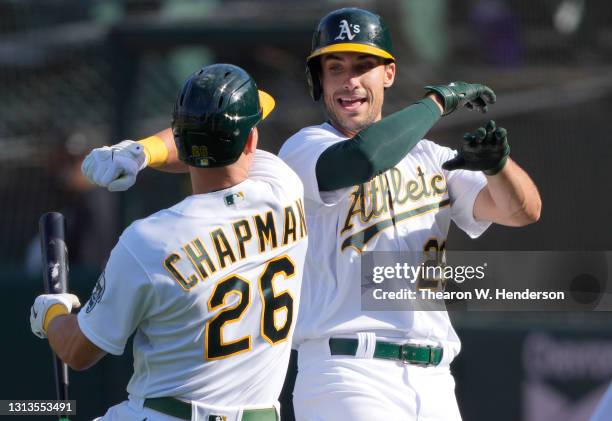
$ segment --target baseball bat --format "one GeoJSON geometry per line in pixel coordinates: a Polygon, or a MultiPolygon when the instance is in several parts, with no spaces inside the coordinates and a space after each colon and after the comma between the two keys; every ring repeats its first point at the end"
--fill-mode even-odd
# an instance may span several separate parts
{"type": "MultiPolygon", "coordinates": [[[[57,212],[48,212],[41,216],[39,223],[39,231],[41,240],[42,262],[43,267],[44,289],[45,293],[50,294],[64,293],[68,291],[68,249],[65,241],[66,223],[64,215],[57,212]]],[[[56,395],[58,400],[68,400],[68,387],[69,383],[68,372],[68,365],[62,361],[53,352],[53,363],[55,378],[56,395]]],[[[67,416],[60,416],[59,420],[68,420],[67,416]]]]}

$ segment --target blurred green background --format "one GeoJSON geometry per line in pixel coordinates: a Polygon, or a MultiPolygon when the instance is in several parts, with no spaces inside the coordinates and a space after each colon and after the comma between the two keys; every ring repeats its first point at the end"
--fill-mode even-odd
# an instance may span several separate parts
{"type": "MultiPolygon", "coordinates": [[[[453,227],[447,244],[450,250],[612,250],[610,222],[612,215],[610,165],[612,158],[609,129],[612,106],[612,4],[604,0],[471,0],[305,1],[172,0],[0,0],[0,281],[3,287],[2,317],[8,321],[0,347],[4,381],[0,386],[0,399],[53,399],[54,389],[49,347],[29,332],[28,317],[31,301],[42,291],[37,234],[38,217],[46,211],[57,210],[67,215],[71,266],[71,288],[85,301],[119,233],[132,221],[175,203],[190,192],[187,178],[144,170],[137,185],[127,193],[111,194],[88,184],[79,173],[80,160],[93,147],[139,138],[168,126],[175,96],[183,79],[201,66],[214,62],[231,62],[247,68],[261,87],[276,97],[277,109],[261,127],[260,146],[275,153],[287,137],[303,126],[320,123],[325,115],[308,97],[304,71],[312,33],[321,15],[347,4],[375,10],[385,18],[393,34],[398,66],[397,82],[387,93],[384,112],[388,114],[421,98],[423,85],[459,80],[487,83],[497,91],[498,101],[487,116],[461,111],[441,120],[426,137],[444,145],[456,147],[463,134],[492,118],[508,129],[513,158],[527,170],[540,189],[543,201],[542,219],[536,224],[519,230],[495,226],[474,242],[453,227]]],[[[465,420],[586,420],[612,376],[612,316],[606,312],[575,313],[462,313],[453,315],[464,348],[453,365],[460,407],[465,420]]],[[[78,402],[78,420],[104,414],[107,407],[126,398],[125,387],[132,371],[131,352],[120,358],[109,356],[89,371],[71,374],[71,394],[78,402]]],[[[574,272],[554,275],[572,278],[590,271],[578,263],[574,272]]],[[[596,278],[603,287],[610,282],[605,271],[596,278]]],[[[290,403],[283,408],[290,420],[290,403]]],[[[290,395],[290,380],[283,399],[290,395]]]]}

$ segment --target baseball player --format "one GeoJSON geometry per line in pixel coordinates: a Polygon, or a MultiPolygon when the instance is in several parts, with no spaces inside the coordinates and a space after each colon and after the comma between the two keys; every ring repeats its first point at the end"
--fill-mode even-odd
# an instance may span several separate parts
{"type": "MultiPolygon", "coordinates": [[[[258,138],[257,125],[275,107],[272,97],[258,89],[252,78],[238,66],[219,64],[206,67],[193,74],[185,83],[177,98],[172,124],[180,161],[189,168],[194,193],[177,204],[130,225],[121,236],[89,300],[77,315],[70,314],[73,308],[79,307],[79,299],[72,294],[40,295],[32,307],[30,320],[33,333],[42,338],[47,337],[53,350],[75,370],[89,368],[107,353],[122,355],[128,337],[134,332],[134,373],[127,387],[129,400],[110,408],[101,420],[223,420],[230,421],[279,420],[277,400],[285,378],[298,305],[307,243],[307,231],[303,210],[303,186],[295,173],[276,156],[256,149],[258,138]]],[[[92,152],[83,163],[84,172],[95,179],[99,164],[114,159],[114,149],[102,148],[92,152]]],[[[144,147],[136,143],[120,145],[127,154],[144,147]]]]}
{"type": "MultiPolygon", "coordinates": [[[[278,154],[298,174],[304,184],[305,213],[311,239],[306,261],[300,311],[293,343],[298,352],[298,375],[294,392],[294,407],[297,420],[460,420],[449,365],[459,351],[461,345],[445,311],[362,311],[359,278],[363,251],[443,251],[446,247],[446,239],[451,220],[471,237],[480,236],[492,222],[510,226],[521,226],[538,221],[541,205],[537,189],[527,174],[510,158],[506,130],[492,122],[465,136],[457,152],[422,138],[439,119],[460,107],[485,111],[496,100],[493,91],[484,85],[456,82],[446,85],[426,86],[426,98],[382,119],[383,92],[393,85],[396,67],[390,34],[382,18],[364,9],[347,8],[334,11],[322,18],[314,34],[311,54],[307,61],[307,74],[313,100],[322,100],[329,120],[321,125],[304,128],[286,141],[278,154]]],[[[101,175],[93,180],[110,190],[127,190],[134,182],[138,171],[147,165],[171,168],[176,162],[169,129],[141,141],[152,153],[131,156],[115,145],[116,156],[98,167],[101,175]]]]}
{"type": "Polygon", "coordinates": [[[285,142],[278,155],[296,171],[304,183],[306,213],[311,241],[321,246],[308,249],[307,262],[317,261],[317,265],[307,265],[302,293],[302,304],[294,341],[298,348],[298,374],[294,391],[294,406],[297,420],[331,420],[341,418],[355,420],[460,420],[449,364],[460,350],[460,342],[445,311],[361,311],[360,258],[364,251],[444,251],[451,220],[471,237],[480,236],[492,222],[518,227],[538,220],[541,202],[536,187],[525,172],[510,157],[506,131],[492,122],[465,136],[458,152],[421,139],[441,115],[448,115],[461,106],[486,111],[487,104],[496,101],[493,92],[485,86],[460,82],[426,87],[429,97],[382,119],[383,92],[393,84],[396,67],[389,31],[380,17],[362,9],[348,8],[332,12],[321,19],[313,37],[312,51],[306,62],[313,100],[322,100],[329,120],[322,125],[304,128],[285,142]]]}

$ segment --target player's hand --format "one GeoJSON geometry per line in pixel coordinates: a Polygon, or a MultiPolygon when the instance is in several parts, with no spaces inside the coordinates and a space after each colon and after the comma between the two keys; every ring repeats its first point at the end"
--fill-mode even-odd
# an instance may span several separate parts
{"type": "Polygon", "coordinates": [[[496,175],[506,164],[510,149],[507,139],[507,130],[501,127],[497,128],[494,121],[490,120],[484,128],[480,127],[474,132],[465,134],[459,151],[455,158],[443,163],[442,168],[449,171],[460,169],[475,171],[482,171],[488,175],[496,175]]]}
{"type": "Polygon", "coordinates": [[[135,183],[138,172],[147,166],[147,159],[142,145],[131,140],[125,140],[115,145],[97,148],[92,151],[85,157],[81,168],[84,175],[93,183],[106,188],[111,192],[128,190],[135,183]]]}
{"type": "Polygon", "coordinates": [[[47,294],[39,295],[35,300],[30,312],[30,323],[32,332],[40,338],[46,338],[48,325],[53,318],[62,314],[69,314],[73,308],[77,308],[81,305],[77,296],[69,293],[63,293],[59,294],[47,294]]]}
{"type": "Polygon", "coordinates": [[[443,115],[449,114],[459,107],[465,107],[471,110],[477,109],[484,113],[487,112],[487,104],[494,104],[496,101],[496,96],[493,90],[485,85],[479,84],[474,84],[463,82],[453,82],[447,85],[433,85],[425,86],[425,90],[430,93],[438,94],[444,105],[443,115]]]}

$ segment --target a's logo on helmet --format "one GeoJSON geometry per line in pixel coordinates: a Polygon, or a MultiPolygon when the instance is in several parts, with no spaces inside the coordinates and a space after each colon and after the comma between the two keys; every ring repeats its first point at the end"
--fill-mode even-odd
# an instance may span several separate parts
{"type": "Polygon", "coordinates": [[[356,24],[350,24],[345,20],[341,20],[339,26],[340,32],[334,40],[344,40],[348,37],[348,40],[352,40],[355,38],[356,34],[360,32],[360,25],[356,24]],[[352,33],[350,32],[352,28],[352,33]],[[345,37],[346,34],[346,38],[345,37]]]}

